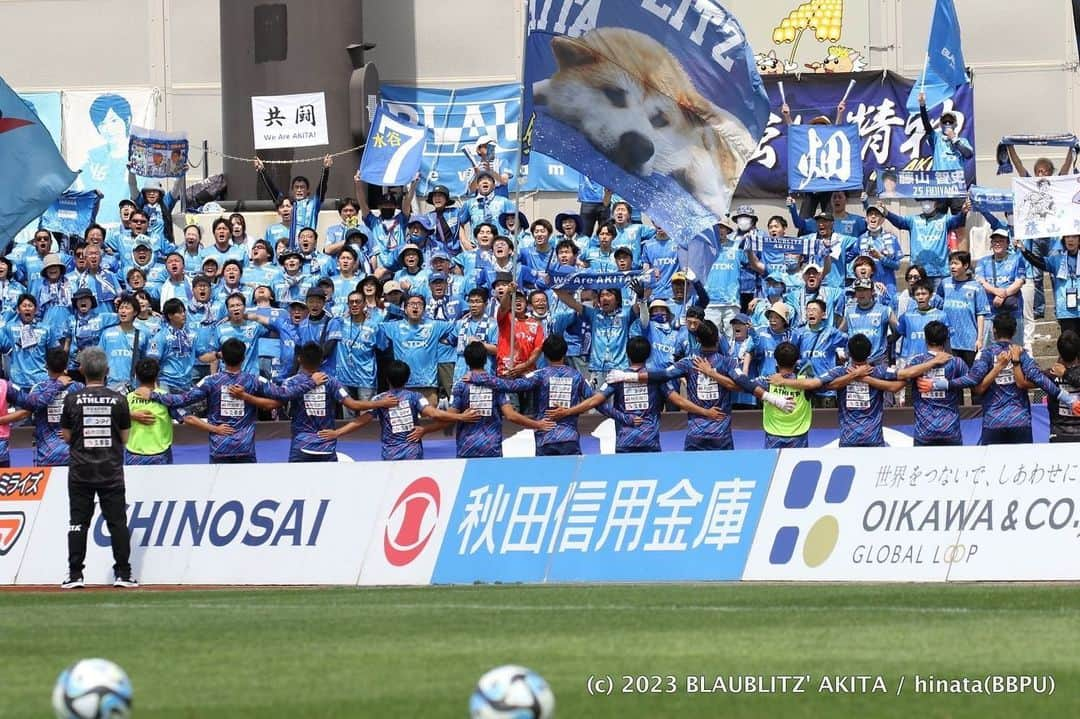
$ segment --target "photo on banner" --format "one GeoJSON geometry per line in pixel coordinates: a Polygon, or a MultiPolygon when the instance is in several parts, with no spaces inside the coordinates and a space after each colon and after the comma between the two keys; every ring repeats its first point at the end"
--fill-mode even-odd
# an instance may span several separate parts
{"type": "Polygon", "coordinates": [[[963,198],[969,194],[963,170],[947,171],[929,171],[923,170],[915,171],[887,168],[876,173],[876,196],[881,199],[926,199],[963,198]]]}
{"type": "MultiPolygon", "coordinates": [[[[521,110],[521,86],[515,83],[492,86],[446,89],[382,85],[381,90],[381,105],[394,115],[409,122],[425,126],[430,130],[422,155],[418,193],[423,196],[439,183],[447,186],[455,197],[464,195],[473,176],[477,142],[484,138],[490,139],[494,152],[494,166],[499,173],[508,172],[512,175],[518,160],[521,110]]],[[[568,166],[553,159],[537,155],[533,159],[537,167],[520,169],[519,176],[526,178],[522,191],[577,192],[580,175],[568,166]]],[[[517,190],[517,181],[512,179],[508,188],[512,192],[517,190]]]]}
{"type": "Polygon", "coordinates": [[[1013,178],[1014,238],[1023,239],[1080,234],[1080,175],[1065,175],[1067,176],[1013,178]]]}
{"type": "Polygon", "coordinates": [[[187,133],[182,131],[176,132],[156,130],[132,126],[129,141],[129,162],[135,175],[139,177],[164,178],[178,177],[185,174],[188,162],[189,146],[187,133]]]}
{"type": "Polygon", "coordinates": [[[736,185],[763,132],[768,115],[768,100],[740,20],[717,2],[696,2],[683,21],[675,22],[669,6],[627,1],[564,7],[558,14],[547,4],[530,4],[525,68],[526,134],[529,152],[534,149],[564,161],[615,192],[646,213],[680,239],[690,239],[728,211],[736,185]]]}
{"type": "Polygon", "coordinates": [[[115,91],[78,91],[64,92],[62,97],[63,113],[64,156],[71,167],[81,171],[72,189],[83,191],[98,189],[102,194],[97,221],[111,232],[120,227],[118,202],[130,196],[127,174],[129,137],[132,126],[153,127],[156,123],[156,91],[152,89],[126,89],[115,91]]]}

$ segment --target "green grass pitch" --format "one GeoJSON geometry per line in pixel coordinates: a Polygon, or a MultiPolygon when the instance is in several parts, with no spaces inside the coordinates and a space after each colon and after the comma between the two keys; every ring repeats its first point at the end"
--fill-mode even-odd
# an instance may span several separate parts
{"type": "MultiPolygon", "coordinates": [[[[559,718],[645,717],[1074,717],[1080,715],[1080,593],[1073,585],[703,585],[483,586],[400,589],[269,589],[200,591],[108,590],[65,593],[0,592],[0,642],[6,658],[0,667],[0,715],[9,719],[50,716],[49,695],[58,671],[80,657],[105,656],[127,669],[135,688],[135,717],[465,717],[473,684],[485,670],[502,663],[522,663],[543,674],[555,690],[559,718]],[[913,694],[913,675],[978,679],[990,674],[1052,675],[1056,686],[1052,696],[913,694]],[[803,694],[690,694],[685,677],[702,675],[711,687],[716,677],[810,675],[803,694]],[[819,693],[823,676],[881,676],[889,693],[819,693]],[[622,695],[623,675],[674,676],[675,693],[622,695]],[[613,695],[590,696],[585,689],[589,677],[613,677],[613,695]],[[896,696],[900,676],[906,684],[896,696]]],[[[838,689],[872,689],[873,680],[849,680],[838,689]]]]}

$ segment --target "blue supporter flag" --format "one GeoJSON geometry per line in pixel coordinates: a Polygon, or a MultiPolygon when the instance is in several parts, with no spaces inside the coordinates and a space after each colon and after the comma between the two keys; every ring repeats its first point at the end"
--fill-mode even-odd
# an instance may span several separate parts
{"type": "Polygon", "coordinates": [[[958,88],[968,82],[965,64],[962,51],[960,27],[953,0],[936,0],[935,8],[928,41],[926,64],[922,80],[913,87],[907,101],[907,109],[911,112],[919,112],[918,95],[920,91],[925,92],[927,109],[933,108],[953,96],[958,88]]]}
{"type": "Polygon", "coordinates": [[[412,123],[395,116],[379,106],[373,119],[359,168],[361,179],[370,184],[386,186],[408,185],[419,171],[428,132],[424,126],[412,123]]]}
{"type": "Polygon", "coordinates": [[[96,190],[80,191],[69,190],[62,193],[49,207],[42,215],[39,224],[40,228],[70,236],[82,236],[88,226],[95,222],[102,194],[96,190]]]}
{"type": "Polygon", "coordinates": [[[73,182],[77,174],[67,166],[48,131],[32,108],[22,99],[0,77],[0,246],[6,246],[27,223],[41,215],[73,182]]]}
{"type": "Polygon", "coordinates": [[[843,190],[859,189],[863,188],[862,142],[857,124],[840,125],[793,125],[788,128],[788,186],[790,192],[827,192],[843,190]]]}

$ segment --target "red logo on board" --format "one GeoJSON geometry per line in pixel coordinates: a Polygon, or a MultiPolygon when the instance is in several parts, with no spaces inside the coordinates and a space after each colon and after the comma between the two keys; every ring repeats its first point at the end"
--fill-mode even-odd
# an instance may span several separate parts
{"type": "Polygon", "coordinates": [[[384,552],[389,564],[400,567],[409,564],[423,551],[435,530],[440,511],[440,493],[438,483],[430,477],[421,477],[409,484],[397,499],[387,518],[384,534],[384,552]]]}

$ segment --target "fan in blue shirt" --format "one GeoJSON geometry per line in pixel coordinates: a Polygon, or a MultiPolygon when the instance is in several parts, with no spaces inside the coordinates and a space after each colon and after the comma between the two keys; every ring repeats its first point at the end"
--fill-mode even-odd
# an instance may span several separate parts
{"type": "Polygon", "coordinates": [[[1023,343],[1023,304],[1021,291],[1027,275],[1028,265],[1020,252],[1010,252],[1008,229],[995,229],[990,236],[991,254],[980,259],[977,264],[975,276],[977,281],[985,290],[990,308],[995,313],[1008,312],[1018,319],[1017,337],[1013,339],[1018,343],[1023,343]]]}
{"type": "Polygon", "coordinates": [[[899,357],[908,364],[914,356],[925,354],[928,350],[928,345],[924,335],[926,326],[932,322],[947,323],[947,317],[944,311],[932,306],[933,291],[929,282],[920,280],[913,283],[910,287],[910,292],[915,303],[914,307],[910,306],[897,320],[896,332],[900,340],[899,357]]]}
{"type": "MultiPolygon", "coordinates": [[[[798,374],[804,376],[823,377],[837,366],[838,352],[847,346],[847,336],[837,329],[828,325],[825,320],[826,304],[822,299],[813,299],[808,302],[805,310],[808,322],[805,326],[794,331],[791,341],[799,350],[798,374]]],[[[835,394],[827,389],[818,392],[818,396],[831,397],[835,394]]]]}
{"type": "Polygon", "coordinates": [[[158,381],[171,392],[176,393],[187,391],[192,386],[194,365],[196,357],[197,330],[187,324],[187,315],[183,302],[175,297],[165,303],[163,310],[166,322],[156,334],[151,337],[146,352],[146,356],[159,360],[160,367],[158,381]]]}
{"type": "Polygon", "coordinates": [[[924,267],[929,277],[937,282],[949,274],[948,232],[963,227],[966,220],[966,212],[946,215],[939,213],[935,200],[921,200],[921,214],[901,216],[891,212],[886,212],[886,217],[897,229],[909,230],[910,262],[924,267]]]}
{"type": "Polygon", "coordinates": [[[850,337],[861,334],[871,342],[871,354],[868,361],[872,364],[878,364],[886,359],[888,333],[891,326],[896,326],[896,320],[889,306],[878,303],[875,297],[873,282],[868,279],[858,279],[853,285],[855,293],[855,303],[847,307],[840,328],[844,332],[850,337]]]}
{"type": "Polygon", "coordinates": [[[985,319],[990,313],[985,291],[970,276],[971,261],[969,252],[958,251],[950,254],[949,265],[951,277],[945,279],[938,285],[937,294],[942,297],[944,311],[947,317],[950,330],[950,341],[952,350],[976,353],[983,347],[983,339],[985,331],[985,319]]]}
{"type": "Polygon", "coordinates": [[[932,168],[936,171],[944,171],[963,170],[963,162],[973,157],[974,153],[970,143],[965,139],[959,136],[959,129],[956,115],[951,112],[943,112],[939,119],[939,129],[935,130],[927,112],[924,93],[920,92],[918,96],[920,108],[920,117],[927,137],[931,139],[934,151],[932,168]]]}
{"type": "Polygon", "coordinates": [[[557,297],[568,307],[586,320],[590,325],[592,332],[591,350],[589,356],[589,369],[593,372],[605,372],[627,366],[626,346],[635,317],[632,306],[622,306],[620,292],[616,289],[606,288],[599,291],[598,298],[598,307],[583,306],[571,293],[564,289],[555,290],[557,297]]]}

